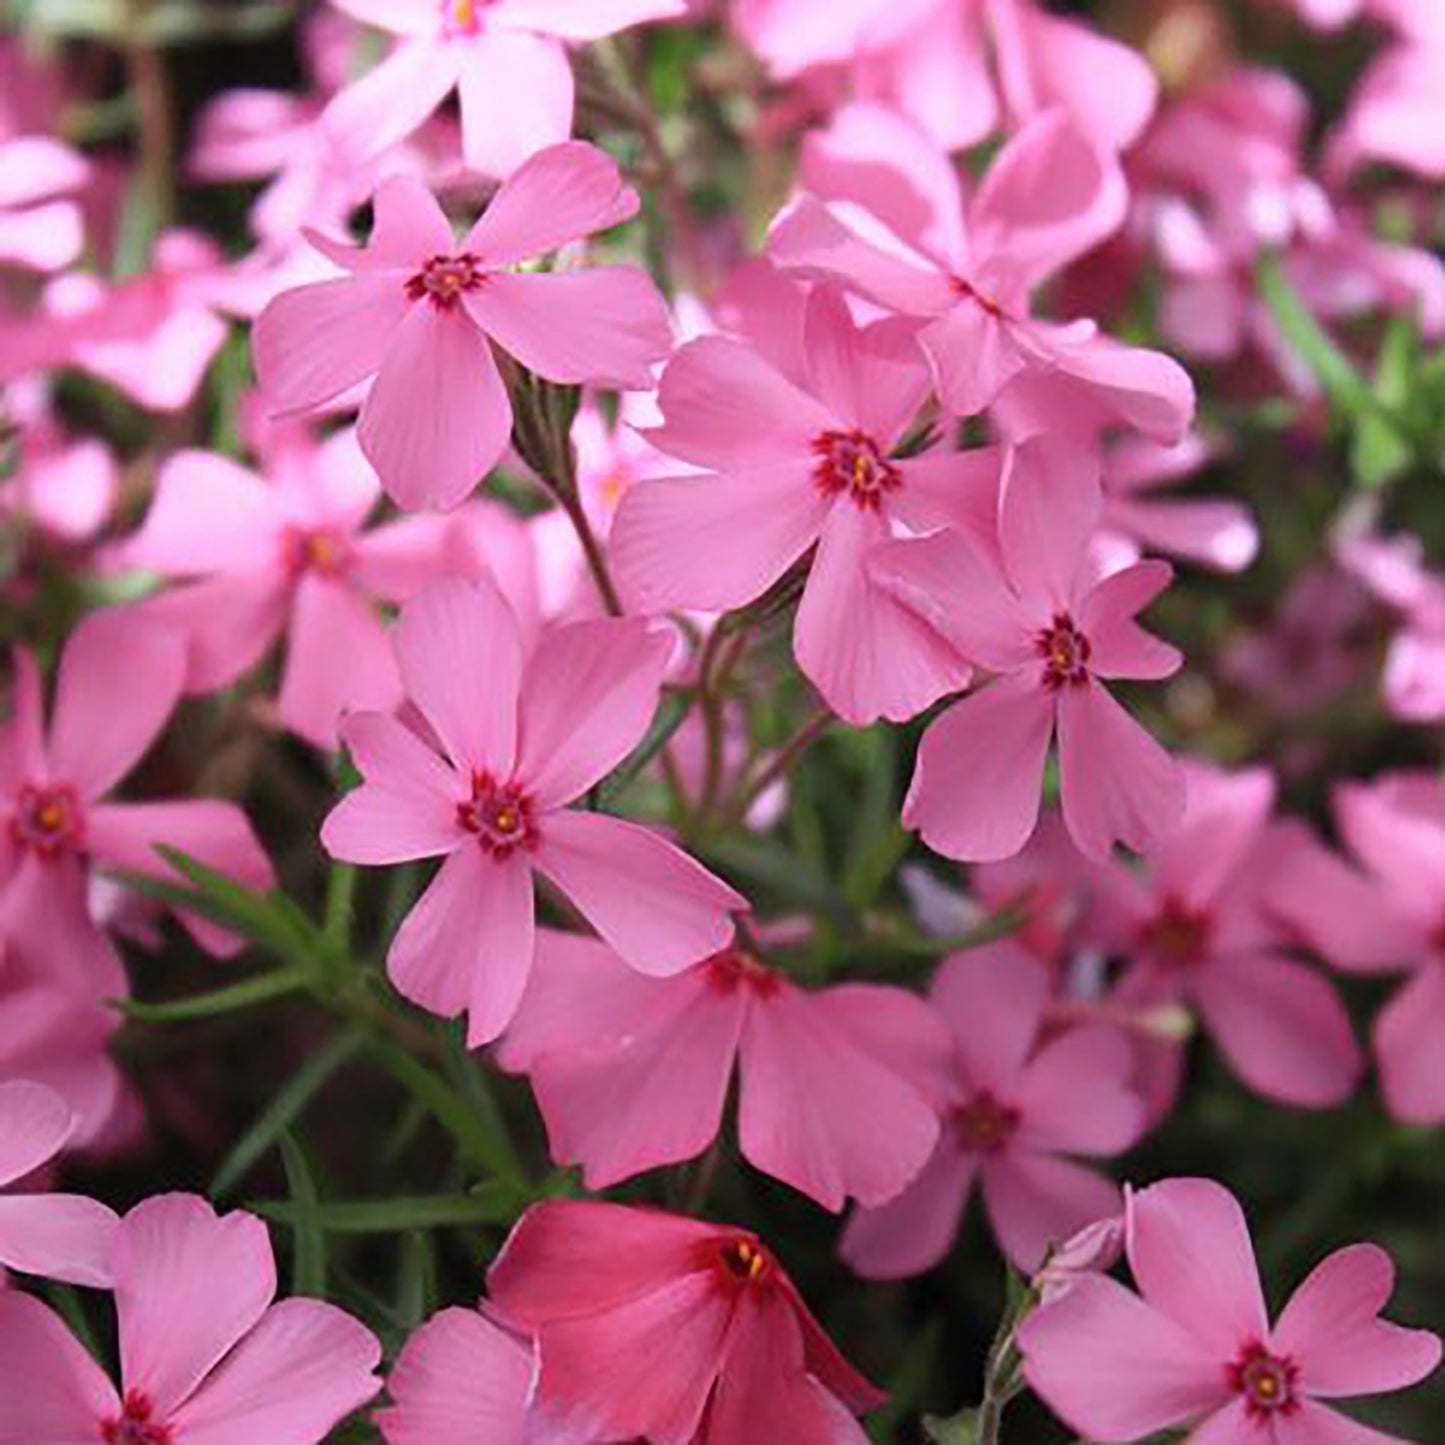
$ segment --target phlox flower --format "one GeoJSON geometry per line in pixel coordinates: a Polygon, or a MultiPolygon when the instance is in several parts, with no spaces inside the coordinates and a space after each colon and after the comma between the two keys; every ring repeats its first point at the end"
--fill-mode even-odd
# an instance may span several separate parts
{"type": "Polygon", "coordinates": [[[174,1194],[155,1197],[132,1209],[119,1223],[111,1258],[120,1347],[122,1387],[118,1389],[58,1316],[38,1299],[13,1291],[0,1294],[0,1389],[7,1405],[0,1415],[0,1445],[66,1445],[81,1441],[126,1445],[318,1445],[338,1422],[377,1392],[380,1346],[368,1330],[334,1306],[305,1298],[273,1303],[277,1285],[272,1248],[263,1222],[247,1213],[219,1216],[198,1196],[174,1194]]]}
{"type": "Polygon", "coordinates": [[[185,583],[146,603],[145,611],[188,639],[187,691],[205,693],[228,685],[263,658],[284,631],[288,642],[278,701],[283,724],[319,748],[335,748],[338,717],[345,708],[390,710],[401,701],[401,685],[376,604],[400,602],[447,570],[447,521],[431,515],[366,526],[381,497],[378,482],[348,429],[322,441],[295,425],[264,431],[258,444],[264,474],[258,474],[221,455],[197,450],[177,451],[161,467],[155,494],[142,528],[120,550],[120,561],[185,583]]]}
{"type": "MultiPolygon", "coordinates": [[[[110,1255],[119,1221],[110,1209],[85,1197],[45,1192],[0,1192],[0,1264],[16,1270],[82,1285],[104,1287],[110,1283],[110,1255]]],[[[62,1098],[49,1088],[26,1081],[0,1082],[0,1191],[21,1182],[51,1161],[65,1147],[77,1122],[62,1098]]]]}
{"type": "Polygon", "coordinates": [[[665,424],[647,434],[655,447],[708,471],[698,475],[638,482],[623,497],[611,534],[612,553],[623,594],[647,612],[669,608],[730,609],[755,599],[816,546],[795,622],[794,647],[799,665],[834,710],[853,724],[910,717],[968,679],[969,667],[946,641],[869,581],[863,556],[897,528],[920,532],[972,525],[992,494],[998,458],[990,449],[961,454],[941,448],[902,460],[892,455],[928,392],[928,377],[907,322],[885,321],[859,329],[836,289],[822,287],[809,296],[798,339],[807,372],[793,381],[756,347],[728,337],[708,336],[682,346],[664,371],[657,395],[665,424]]]}
{"type": "Polygon", "coordinates": [[[1181,438],[1193,412],[1193,389],[1183,369],[1162,354],[1130,348],[1101,335],[1089,320],[1062,324],[1032,317],[1029,297],[1045,280],[1111,236],[1124,220],[1129,194],[1116,158],[1095,146],[1057,110],[1037,116],[1003,147],[967,204],[950,161],[907,121],[876,105],[852,107],[804,147],[803,193],[776,219],[766,247],[775,264],[811,276],[836,278],[876,304],[919,322],[918,342],[929,361],[942,404],[958,416],[980,413],[1015,379],[1044,373],[1090,400],[1112,418],[1166,442],[1181,438]]]}
{"type": "Polygon", "coordinates": [[[884,1398],[846,1362],[808,1311],[798,1292],[769,1248],[750,1232],[654,1211],[593,1202],[551,1201],[532,1207],[519,1221],[488,1275],[489,1296],[503,1315],[535,1338],[540,1365],[533,1410],[568,1439],[647,1440],[652,1445],[751,1445],[825,1441],[833,1445],[861,1445],[867,1438],[852,1416],[877,1406],[884,1398]]]}
{"type": "MultiPolygon", "coordinates": [[[[241,809],[222,801],[114,802],[107,797],[160,735],[181,697],[186,663],[183,641],[130,608],[94,612],[74,629],[61,655],[48,731],[45,726],[40,675],[30,654],[17,650],[13,714],[0,736],[0,938],[18,947],[30,968],[54,977],[73,976],[95,962],[91,987],[123,993],[124,977],[92,918],[88,892],[95,870],[107,868],[173,878],[175,874],[155,851],[157,843],[172,846],[252,887],[268,888],[274,879],[269,862],[241,809]]],[[[232,952],[239,942],[211,922],[185,913],[181,918],[200,943],[217,953],[232,952]]]]}
{"type": "Polygon", "coordinates": [[[53,137],[38,135],[8,137],[0,133],[0,264],[14,265],[41,272],[54,272],[74,262],[84,245],[84,221],[76,194],[90,181],[91,165],[76,151],[53,137]]]}
{"type": "Polygon", "coordinates": [[[1390,164],[1437,185],[1445,176],[1445,33],[1438,21],[1433,41],[1391,45],[1376,56],[1352,92],[1348,109],[1330,135],[1326,164],[1332,178],[1344,181],[1371,164],[1390,164]]]}
{"type": "Polygon", "coordinates": [[[1301,1283],[1273,1325],[1266,1310],[1246,1219],[1234,1197],[1220,1185],[1205,1179],[1171,1179],[1139,1192],[1129,1202],[1126,1248],[1137,1294],[1103,1275],[1077,1280],[1064,1295],[1026,1318],[1018,1336],[1028,1383],[1076,1432],[1104,1445],[1120,1445],[1184,1426],[1192,1445],[1397,1445],[1396,1438],[1358,1424],[1332,1407],[1334,1400],[1403,1389],[1432,1373],[1441,1359],[1441,1341],[1428,1331],[1401,1328],[1378,1317],[1393,1288],[1395,1270],[1387,1253],[1372,1244],[1351,1245],[1330,1255],[1301,1283]]]}
{"type": "Polygon", "coordinates": [[[354,161],[367,161],[417,130],[454,90],[460,101],[463,156],[469,168],[491,176],[507,176],[539,150],[567,140],[572,130],[574,84],[564,42],[595,41],[643,22],[684,14],[683,0],[330,0],[340,11],[398,37],[400,43],[381,63],[339,94],[325,110],[320,122],[340,153],[354,161]]]}
{"type": "Polygon", "coordinates": [[[673,640],[640,619],[585,621],[548,628],[526,656],[515,616],[494,583],[434,583],[405,606],[393,636],[405,691],[439,748],[387,714],[359,713],[346,719],[341,733],[365,781],[333,810],[322,830],[322,843],[334,857],[372,865],[443,856],[443,866],[392,942],[388,963],[392,981],[411,1000],[448,1018],[467,1010],[472,1045],[495,1038],[512,1018],[527,981],[534,952],[533,872],[549,878],[630,965],[651,973],[671,974],[725,946],[732,933],[729,913],[747,902],[660,835],[638,824],[566,805],[582,797],[639,743],[657,706],[673,640]]]}
{"type": "Polygon", "coordinates": [[[958,532],[885,544],[869,557],[873,578],[950,640],[961,654],[998,675],[935,719],[924,735],[902,818],[938,853],[973,861],[995,861],[1017,853],[1035,830],[1050,739],[1057,733],[1063,818],[1074,843],[1090,857],[1105,857],[1116,840],[1143,851],[1176,823],[1183,809],[1183,781],[1173,761],[1112,697],[1104,680],[1165,678],[1181,666],[1179,652],[1144,632],[1133,618],[1169,584],[1173,570],[1160,561],[1142,562],[1099,580],[1087,557],[1103,506],[1095,461],[1076,449],[1038,437],[1008,454],[999,500],[997,545],[991,554],[958,532]]]}
{"type": "Polygon", "coordinates": [[[582,1163],[588,1187],[599,1190],[651,1168],[699,1156],[718,1135],[732,1075],[739,1075],[738,1125],[742,1154],[750,1163],[837,1211],[848,1197],[878,1205],[893,1197],[916,1175],[938,1140],[939,1125],[929,1083],[947,1065],[948,1032],[919,999],[899,989],[858,984],[807,992],[738,947],[717,955],[670,979],[643,978],[595,940],[549,932],[539,936],[536,965],[527,993],[498,1053],[504,1068],[529,1074],[557,1163],[582,1163]]]}
{"type": "Polygon", "coordinates": [[[403,507],[454,507],[502,456],[511,437],[512,411],[492,343],[540,376],[562,383],[594,382],[627,387],[651,386],[651,365],[667,353],[670,337],[666,307],[648,276],[632,266],[608,266],[563,273],[517,270],[519,264],[630,217],[639,202],[609,156],[579,141],[539,152],[506,182],[459,246],[437,201],[418,179],[398,175],[382,182],[374,199],[376,221],[368,247],[351,247],[312,234],[312,243],[348,274],[282,293],[261,314],[254,331],[258,375],[273,404],[288,411],[315,410],[374,376],[359,418],[359,440],[389,494],[403,507]]]}
{"type": "Polygon", "coordinates": [[[1289,855],[1270,894],[1270,907],[1338,969],[1368,975],[1410,969],[1410,979],[1376,1017],[1373,1039],[1384,1099],[1393,1117],[1425,1126],[1445,1122],[1445,1058],[1440,1045],[1445,1033],[1445,795],[1436,779],[1425,774],[1389,774],[1368,784],[1341,784],[1333,797],[1335,825],[1351,859],[1348,863],[1312,839],[1302,841],[1289,855]]]}
{"type": "Polygon", "coordinates": [[[934,1083],[944,1124],[937,1148],[919,1178],[890,1204],[856,1210],[843,1234],[842,1255],[859,1273],[871,1278],[897,1278],[925,1272],[946,1257],[974,1188],[980,1187],[992,1232],[1013,1264],[1027,1273],[1039,1268],[1050,1245],[1060,1245],[1085,1226],[1122,1208],[1120,1192],[1108,1179],[1060,1155],[1109,1156],[1134,1145],[1145,1122],[1142,1102],[1130,1086],[1135,1057],[1126,1039],[1115,1030],[1093,1026],[1045,1033],[1053,986],[1048,967],[1010,942],[1003,942],[952,956],[941,965],[930,990],[929,1000],[951,1029],[953,1047],[946,1068],[934,1083]]]}

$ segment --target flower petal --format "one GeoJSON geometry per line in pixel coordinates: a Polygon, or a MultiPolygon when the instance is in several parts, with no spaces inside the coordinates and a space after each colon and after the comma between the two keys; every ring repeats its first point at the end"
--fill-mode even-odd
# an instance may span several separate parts
{"type": "Polygon", "coordinates": [[[1017,1269],[1029,1275],[1041,1267],[1051,1247],[1060,1247],[1086,1226],[1119,1214],[1123,1199],[1117,1186],[1101,1175],[1078,1164],[1018,1148],[982,1163],[982,1193],[990,1223],[1001,1248],[1017,1269]]]}
{"type": "Polygon", "coordinates": [[[1145,632],[1133,619],[1139,611],[1148,606],[1173,580],[1173,569],[1166,563],[1148,560],[1110,574],[1084,598],[1079,610],[1079,624],[1091,643],[1090,668],[1098,677],[1157,680],[1173,675],[1183,663],[1183,656],[1176,648],[1145,632]]]}
{"type": "Polygon", "coordinates": [[[458,71],[463,153],[468,168],[490,176],[508,176],[539,151],[568,140],[573,127],[574,81],[565,49],[552,37],[485,23],[478,34],[468,37],[458,71]]]}
{"type": "Polygon", "coordinates": [[[0,1188],[39,1169],[59,1152],[73,1133],[76,1120],[62,1097],[49,1088],[21,1079],[0,1083],[0,1188]]]}
{"type": "Polygon", "coordinates": [[[86,1197],[61,1194],[0,1195],[0,1265],[28,1274],[94,1288],[108,1288],[112,1281],[111,1261],[120,1219],[108,1207],[86,1197]]]}
{"type": "Polygon", "coordinates": [[[359,78],[338,92],[326,106],[317,124],[350,169],[361,168],[420,128],[458,83],[457,49],[435,38],[418,38],[404,42],[359,78]]]}
{"type": "Polygon", "coordinates": [[[977,1157],[960,1150],[945,1136],[915,1179],[894,1199],[875,1208],[855,1208],[840,1238],[841,1257],[864,1279],[889,1280],[909,1278],[930,1271],[946,1257],[961,1224],[977,1172],[977,1157]]]}
{"type": "Polygon", "coordinates": [[[40,1301],[15,1289],[0,1290],[0,1396],[6,1403],[0,1418],[0,1445],[75,1445],[97,1439],[100,1422],[119,1413],[120,1403],[105,1374],[57,1315],[40,1301]]]}
{"type": "Polygon", "coordinates": [[[1107,1156],[1123,1152],[1137,1142],[1145,1126],[1145,1106],[1132,1085],[1137,1056],[1123,1033],[1111,1028],[1082,1027],[1052,1037],[1030,1061],[1013,1099],[1023,1115],[1020,1139],[1031,1149],[1107,1156]]]}
{"type": "Polygon", "coordinates": [[[1376,1018],[1374,1041],[1379,1062],[1382,1090],[1392,1115],[1401,1121],[1435,1126],[1445,1120],[1445,1052],[1438,1046],[1445,1019],[1445,967],[1431,960],[1386,1006],[1376,1018]]]}
{"type": "Polygon", "coordinates": [[[1044,609],[1068,611],[1074,607],[1077,583],[1091,539],[1098,526],[1102,508],[1099,462],[1090,450],[1063,439],[1035,437],[1015,449],[1006,467],[1001,486],[999,520],[1001,549],[1007,575],[1022,599],[1044,609]]]}

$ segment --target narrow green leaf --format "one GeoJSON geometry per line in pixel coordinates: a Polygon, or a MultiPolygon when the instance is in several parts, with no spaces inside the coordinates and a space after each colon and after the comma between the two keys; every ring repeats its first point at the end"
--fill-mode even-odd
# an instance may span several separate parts
{"type": "Polygon", "coordinates": [[[942,1321],[935,1316],[929,1322],[888,1382],[888,1400],[867,1418],[868,1437],[877,1445],[893,1445],[906,1419],[914,1413],[922,1402],[938,1361],[943,1335],[942,1321]]]}
{"type": "Polygon", "coordinates": [[[333,1075],[365,1046],[367,1037],[364,1031],[354,1028],[339,1033],[302,1065],[238,1141],[217,1170],[209,1191],[214,1199],[224,1198],[302,1113],[333,1075]]]}
{"type": "Polygon", "coordinates": [[[152,1003],[134,999],[115,1000],[116,1006],[129,1016],[143,1022],[160,1024],[215,1017],[253,1007],[305,990],[310,980],[307,970],[293,966],[255,975],[228,987],[172,1001],[152,1003]]]}
{"type": "Polygon", "coordinates": [[[322,1210],[311,1169],[301,1146],[289,1132],[283,1131],[278,1137],[291,1195],[289,1223],[293,1230],[293,1270],[292,1293],[320,1299],[326,1297],[327,1249],[321,1217],[322,1210]]]}
{"type": "Polygon", "coordinates": [[[293,1202],[261,1201],[250,1206],[268,1220],[294,1227],[309,1217],[328,1233],[361,1235],[509,1223],[524,1201],[514,1188],[493,1186],[490,1193],[458,1196],[401,1196],[377,1200],[328,1202],[317,1206],[312,1213],[301,1209],[293,1202]]]}

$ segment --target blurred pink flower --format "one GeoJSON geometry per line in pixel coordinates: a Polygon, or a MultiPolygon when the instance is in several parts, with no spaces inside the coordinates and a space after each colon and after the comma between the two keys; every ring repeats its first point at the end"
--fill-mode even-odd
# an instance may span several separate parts
{"type": "MultiPolygon", "coordinates": [[[[85,1197],[47,1192],[0,1192],[0,1267],[87,1286],[106,1287],[111,1283],[110,1256],[119,1220],[110,1209],[85,1197]]],[[[60,1152],[73,1133],[77,1121],[63,1099],[50,1088],[27,1081],[0,1082],[0,1191],[42,1168],[60,1152]]]]}
{"type": "Polygon", "coordinates": [[[58,271],[76,260],[84,244],[84,221],[76,195],[90,179],[90,164],[75,150],[53,137],[40,135],[9,137],[0,134],[0,262],[40,272],[58,271]]]}
{"type": "Polygon", "coordinates": [[[334,808],[322,830],[322,843],[334,857],[374,865],[445,856],[441,870],[395,936],[387,963],[394,984],[411,1000],[447,1018],[468,1011],[470,1044],[488,1043],[512,1020],[531,970],[534,947],[533,875],[540,870],[630,964],[648,973],[671,974],[724,947],[732,935],[729,913],[747,902],[656,832],[618,817],[568,807],[614,768],[641,739],[656,708],[672,640],[640,620],[601,620],[553,626],[526,657],[515,616],[494,583],[434,583],[405,606],[395,632],[396,657],[407,695],[440,745],[440,752],[392,716],[363,712],[346,719],[341,732],[365,781],[334,808]]]}
{"type": "Polygon", "coordinates": [[[1017,854],[1035,830],[1049,745],[1057,731],[1063,817],[1076,846],[1091,857],[1106,858],[1115,841],[1145,850],[1174,825],[1183,809],[1182,776],[1166,752],[1122,709],[1102,683],[1103,679],[1162,679],[1179,669],[1179,652],[1143,631],[1133,619],[1171,582],[1172,569],[1160,561],[1143,562],[1099,580],[1087,559],[1102,505],[1096,463],[1079,449],[1037,438],[1008,453],[998,510],[998,545],[987,550],[956,532],[885,544],[869,558],[874,578],[953,643],[960,653],[998,676],[942,714],[925,732],[902,818],[938,853],[971,861],[995,861],[1017,854]]]}
{"type": "Polygon", "coordinates": [[[1044,1033],[1053,987],[1048,967],[1007,940],[951,956],[939,968],[928,997],[953,1031],[953,1056],[935,1085],[945,1121],[939,1145],[918,1179],[890,1204],[856,1210],[842,1238],[842,1254],[856,1271],[868,1278],[897,1278],[923,1273],[942,1261],[952,1244],[975,1186],[980,1187],[992,1232],[1011,1262],[1026,1273],[1040,1268],[1051,1245],[1061,1245],[1085,1225],[1119,1212],[1122,1197],[1112,1182],[1060,1155],[1110,1156],[1132,1147],[1143,1130],[1144,1106],[1129,1085],[1135,1058],[1126,1038],[1112,1029],[1092,1027],[1044,1033]]]}
{"type": "Polygon", "coordinates": [[[1181,1426],[1198,1445],[1234,1445],[1266,1439],[1287,1445],[1387,1445],[1397,1438],[1366,1428],[1321,1402],[1404,1389],[1434,1372],[1441,1358],[1440,1340],[1430,1332],[1403,1328],[1377,1318],[1393,1289],[1395,1270],[1387,1253],[1372,1244],[1351,1245],[1327,1257],[1298,1288],[1273,1326],[1266,1311],[1246,1219],[1230,1192],[1204,1179],[1173,1179],[1139,1192],[1129,1202],[1127,1252],[1138,1295],[1105,1276],[1081,1279],[1063,1297],[1041,1307],[1024,1322],[1019,1334],[1027,1382],[1076,1432],[1101,1441],[1132,1442],[1181,1426]]]}
{"type": "Polygon", "coordinates": [[[491,1298],[506,1317],[535,1337],[541,1364],[534,1404],[542,1425],[578,1434],[566,1438],[645,1439],[653,1445],[756,1445],[760,1439],[862,1445],[867,1438],[851,1416],[879,1406],[885,1398],[845,1361],[810,1313],[776,1258],[753,1233],[650,1210],[594,1202],[550,1201],[532,1207],[519,1221],[487,1276],[491,1298]]]}
{"type": "Polygon", "coordinates": [[[1390,164],[1434,184],[1445,179],[1445,22],[1437,21],[1433,41],[1391,45],[1375,58],[1353,90],[1346,114],[1332,130],[1327,149],[1327,165],[1332,178],[1344,181],[1371,164],[1390,164]]]}
{"type": "Polygon", "coordinates": [[[574,84],[564,42],[594,41],[644,22],[683,15],[683,0],[330,0],[336,9],[398,37],[400,42],[382,62],[342,92],[328,106],[320,121],[340,154],[354,162],[368,161],[414,132],[454,90],[459,96],[464,157],[470,169],[503,178],[544,148],[566,141],[572,130],[574,84]]]}
{"type": "Polygon", "coordinates": [[[229,685],[264,657],[284,630],[288,649],[278,698],[284,725],[319,748],[335,748],[339,718],[345,708],[389,710],[400,704],[403,690],[376,604],[400,602],[449,569],[447,520],[421,515],[367,528],[366,521],[380,500],[380,489],[350,430],[335,433],[323,443],[302,426],[267,429],[258,444],[264,472],[261,476],[222,456],[202,451],[178,451],[163,464],[149,513],[139,532],[119,549],[120,561],[174,579],[206,579],[171,589],[143,605],[145,611],[188,639],[187,691],[207,693],[229,685]]]}
{"type": "Polygon", "coordinates": [[[166,1445],[177,1438],[201,1445],[318,1445],[338,1422],[377,1393],[380,1346],[368,1330],[334,1306],[305,1298],[274,1303],[276,1276],[270,1241],[261,1220],[241,1212],[220,1217],[198,1196],[173,1194],[154,1197],[131,1210],[120,1223],[112,1256],[123,1387],[119,1391],[59,1317],[38,1299],[16,1292],[0,1293],[0,1390],[7,1403],[0,1430],[2,1445],[31,1445],[43,1441],[100,1441],[110,1445],[166,1445]]]}
{"type": "Polygon", "coordinates": [[[931,1082],[948,1066],[948,1032],[919,999],[899,989],[855,984],[809,993],[739,949],[728,950],[671,979],[643,978],[595,940],[544,931],[527,993],[498,1053],[503,1068],[528,1074],[547,1125],[553,1158],[560,1164],[582,1163],[588,1188],[600,1190],[649,1169],[695,1157],[717,1138],[732,1076],[739,1076],[738,1130],[744,1158],[836,1212],[849,1197],[876,1206],[896,1196],[925,1163],[939,1135],[931,1082]]]}
{"type": "Polygon", "coordinates": [[[919,322],[918,336],[945,408],[958,415],[978,414],[1017,378],[1044,373],[1121,422],[1167,442],[1182,437],[1195,405],[1192,384],[1178,364],[1159,353],[1126,347],[1101,335],[1090,320],[1061,324],[1032,317],[1029,297],[1046,279],[1105,240],[1124,220],[1129,194],[1116,159],[1093,144],[1057,110],[1036,117],[1002,148],[966,206],[954,167],[912,124],[878,107],[854,106],[804,147],[803,193],[775,222],[766,248],[774,263],[812,277],[836,277],[878,305],[919,322]]]}
{"type": "Polygon", "coordinates": [[[753,347],[725,337],[705,337],[682,347],[663,373],[658,396],[665,424],[646,435],[658,448],[711,471],[699,475],[641,482],[622,498],[610,543],[623,595],[647,613],[670,608],[731,609],[759,597],[817,544],[793,629],[798,666],[837,713],[855,725],[910,717],[969,680],[968,665],[941,637],[869,581],[863,557],[898,526],[921,532],[949,525],[965,527],[987,510],[997,468],[996,452],[937,450],[898,461],[891,456],[928,393],[928,376],[908,322],[884,321],[860,330],[836,289],[820,286],[808,299],[801,340],[808,371],[804,385],[795,384],[753,347]]]}
{"type": "Polygon", "coordinates": [[[312,235],[311,240],[348,275],[283,293],[266,308],[255,326],[256,361],[263,388],[276,405],[290,411],[312,411],[374,376],[360,416],[359,439],[388,493],[404,507],[452,507],[462,501],[504,453],[510,438],[513,411],[490,344],[494,343],[535,373],[560,383],[595,382],[643,388],[651,384],[651,365],[667,353],[670,333],[665,305],[649,277],[632,266],[549,273],[513,270],[521,262],[629,217],[638,199],[605,153],[581,142],[554,147],[533,157],[502,187],[459,248],[443,210],[416,178],[391,177],[377,190],[371,244],[361,249],[312,235]]]}

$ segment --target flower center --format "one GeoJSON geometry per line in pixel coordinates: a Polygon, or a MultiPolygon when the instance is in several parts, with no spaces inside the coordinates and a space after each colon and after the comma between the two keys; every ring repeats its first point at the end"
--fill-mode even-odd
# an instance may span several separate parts
{"type": "Polygon", "coordinates": [[[1213,924],[1208,914],[1193,908],[1174,896],[1167,896],[1157,913],[1141,927],[1140,946],[1156,961],[1171,968],[1190,968],[1202,962],[1207,952],[1213,924]]]}
{"type": "Polygon", "coordinates": [[[43,787],[27,784],[20,789],[16,807],[10,821],[11,836],[19,847],[32,850],[43,859],[54,861],[69,852],[80,851],[84,837],[84,814],[73,789],[65,785],[43,787]]]}
{"type": "Polygon", "coordinates": [[[731,994],[741,988],[748,988],[758,995],[765,998],[775,994],[780,986],[777,974],[765,966],[753,955],[739,949],[729,949],[715,955],[704,963],[708,971],[708,979],[715,991],[724,994],[731,994]]]}
{"type": "Polygon", "coordinates": [[[288,571],[294,575],[313,572],[325,577],[336,577],[342,572],[348,560],[349,549],[345,538],[336,532],[328,529],[307,530],[300,528],[288,528],[282,542],[284,563],[288,571]]]}
{"type": "Polygon", "coordinates": [[[533,850],[541,840],[535,819],[534,800],[515,783],[499,784],[489,773],[477,771],[473,774],[471,799],[457,805],[457,818],[463,828],[476,834],[481,849],[499,862],[507,860],[519,849],[533,850]]]}
{"type": "Polygon", "coordinates": [[[479,34],[482,25],[481,12],[492,4],[494,0],[441,0],[442,31],[445,36],[450,37],[479,34]]]}
{"type": "Polygon", "coordinates": [[[107,1445],[171,1445],[173,1437],[169,1426],[153,1418],[153,1407],[148,1397],[138,1391],[129,1391],[124,1398],[121,1415],[101,1422],[100,1439],[107,1445]]]}
{"type": "Polygon", "coordinates": [[[880,509],[885,495],[901,488],[903,478],[900,470],[883,455],[875,441],[859,429],[846,432],[830,431],[822,433],[813,440],[812,447],[816,460],[813,473],[816,485],[825,496],[832,499],[846,492],[860,509],[875,511],[880,509]]]}
{"type": "Polygon", "coordinates": [[[1005,316],[1004,309],[995,299],[978,289],[971,281],[954,274],[950,279],[950,286],[955,295],[961,299],[971,300],[989,314],[1000,319],[1005,316]]]}
{"type": "Polygon", "coordinates": [[[723,1242],[717,1253],[718,1269],[725,1282],[734,1289],[760,1285],[768,1281],[775,1267],[772,1256],[754,1236],[738,1236],[723,1242]]]}
{"type": "Polygon", "coordinates": [[[1015,1132],[1020,1122],[1018,1109],[1003,1103],[988,1089],[976,1090],[963,1104],[954,1109],[953,1124],[957,1138],[964,1149],[974,1153],[995,1154],[1001,1151],[1015,1132]]]}
{"type": "Polygon", "coordinates": [[[1058,691],[1066,686],[1085,687],[1089,680],[1088,665],[1092,650],[1089,640],[1077,627],[1068,612],[1057,612],[1049,626],[1039,630],[1035,638],[1035,650],[1044,662],[1044,687],[1050,691],[1058,691]]]}
{"type": "Polygon", "coordinates": [[[413,302],[428,299],[438,310],[451,311],[459,305],[462,294],[480,288],[487,275],[479,259],[474,255],[467,253],[457,256],[436,256],[406,282],[406,294],[413,302]]]}
{"type": "Polygon", "coordinates": [[[1266,1421],[1272,1415],[1293,1413],[1298,1407],[1298,1400],[1293,1390],[1299,1369],[1291,1359],[1274,1356],[1258,1342],[1245,1347],[1235,1362],[1227,1368],[1230,1388],[1244,1397],[1248,1414],[1257,1421],[1266,1421]]]}

